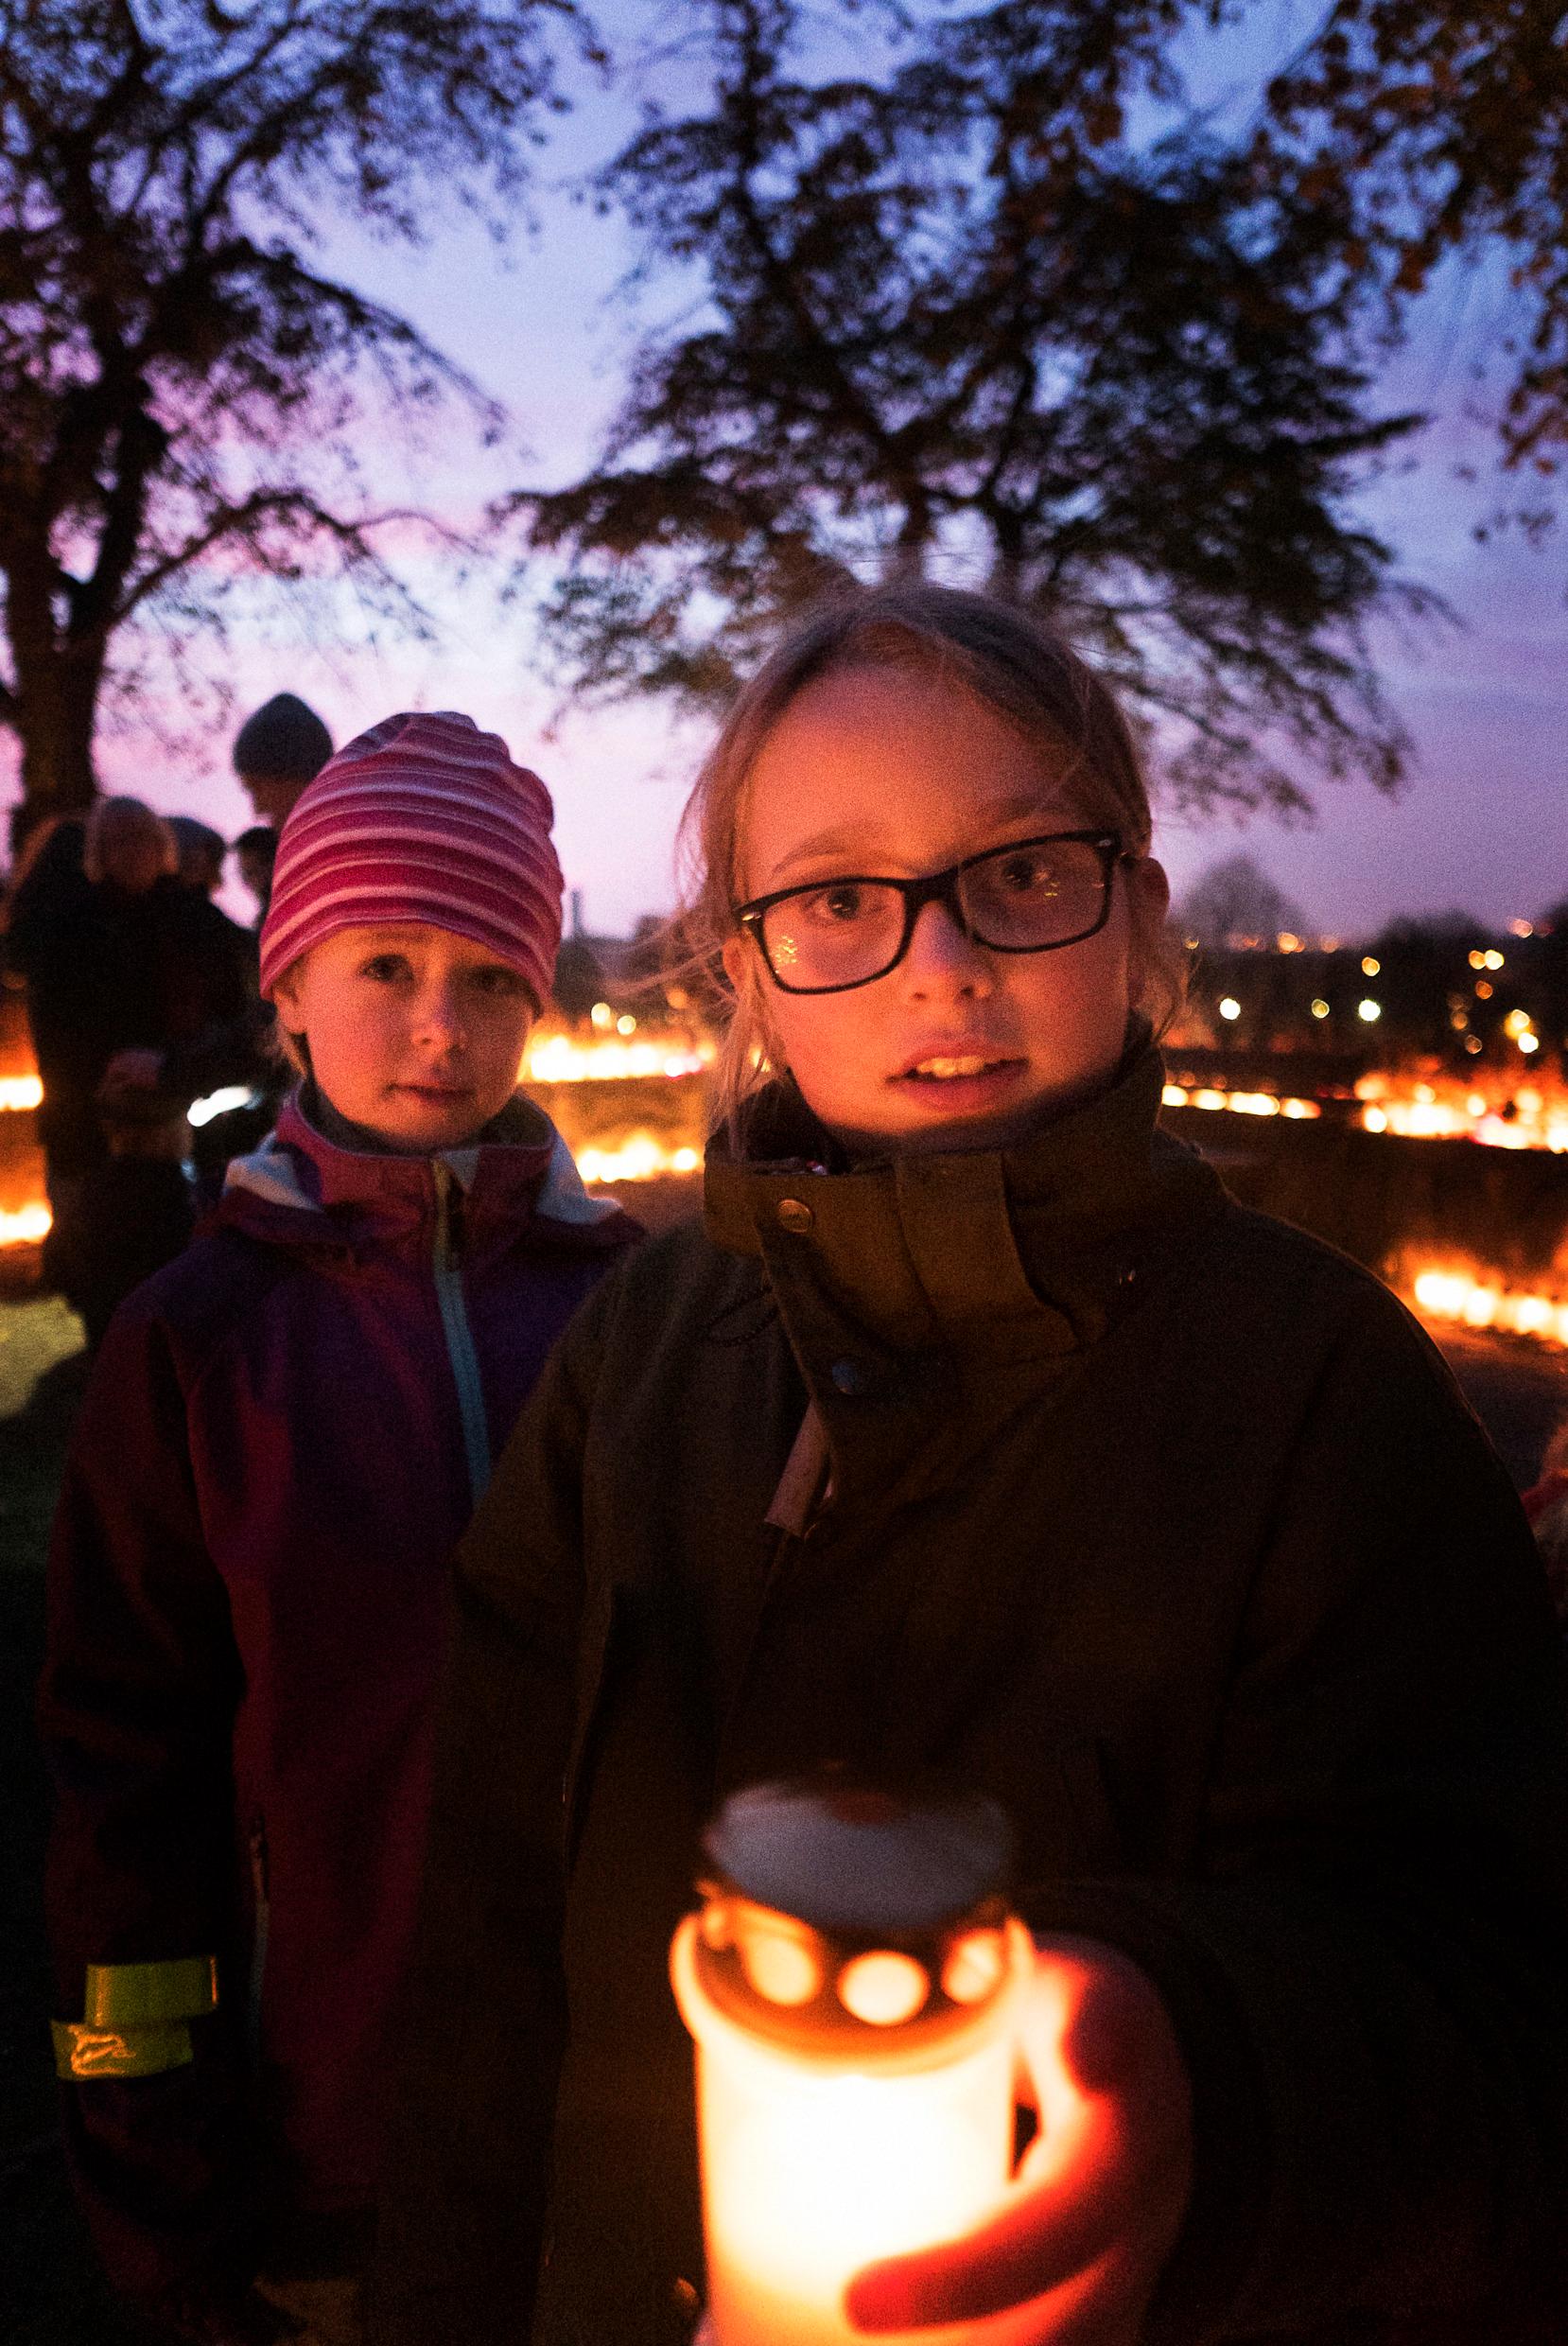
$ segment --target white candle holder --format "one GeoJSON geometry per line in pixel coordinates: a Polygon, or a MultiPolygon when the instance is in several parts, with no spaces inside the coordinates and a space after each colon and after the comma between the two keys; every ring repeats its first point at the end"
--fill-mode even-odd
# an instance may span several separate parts
{"type": "MultiPolygon", "coordinates": [[[[866,2263],[950,2239],[974,2227],[1002,2201],[1012,2166],[1019,2005],[1033,1965],[1032,1942],[1001,1894],[1011,1848],[1004,1818],[986,1801],[913,1803],[828,1786],[764,1785],[731,1798],[706,1837],[706,1906],[680,1925],[671,1952],[674,1991],[696,2045],[709,2315],[717,2346],[854,2346],[844,2292],[866,2263]]],[[[933,2346],[964,2335],[946,2329],[907,2334],[933,2346]]]]}

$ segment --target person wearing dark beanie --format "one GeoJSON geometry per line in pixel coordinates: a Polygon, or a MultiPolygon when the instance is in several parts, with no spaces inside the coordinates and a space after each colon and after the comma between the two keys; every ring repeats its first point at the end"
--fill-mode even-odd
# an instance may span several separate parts
{"type": "Polygon", "coordinates": [[[315,778],[333,754],[332,737],[321,718],[300,697],[286,692],[273,696],[245,721],[235,738],[232,753],[235,771],[250,796],[259,820],[280,830],[304,787],[315,778]]]}

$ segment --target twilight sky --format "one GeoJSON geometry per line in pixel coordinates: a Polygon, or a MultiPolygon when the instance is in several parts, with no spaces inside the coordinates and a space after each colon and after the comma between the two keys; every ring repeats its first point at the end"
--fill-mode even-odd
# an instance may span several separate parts
{"type": "MultiPolygon", "coordinates": [[[[1537,551],[1508,534],[1479,545],[1472,534],[1498,487],[1485,424],[1464,421],[1473,362],[1505,329],[1507,298],[1497,284],[1447,275],[1427,299],[1411,343],[1389,367],[1382,404],[1437,411],[1410,465],[1368,493],[1359,511],[1394,546],[1402,571],[1444,596],[1461,623],[1409,639],[1385,628],[1376,641],[1382,676],[1417,743],[1411,781],[1392,805],[1363,785],[1323,785],[1315,827],[1287,830],[1268,818],[1169,819],[1159,834],[1178,892],[1207,863],[1244,847],[1299,904],[1307,927],[1364,935],[1396,913],[1463,908],[1499,925],[1568,895],[1568,528],[1537,551]],[[1473,486],[1455,475],[1466,460],[1481,470],[1473,486]]],[[[322,598],[236,627],[231,654],[200,653],[208,669],[224,659],[240,715],[280,687],[300,692],[321,710],[340,742],[394,707],[456,707],[506,736],[515,755],[541,769],[556,797],[561,859],[591,929],[617,931],[671,902],[673,824],[704,738],[645,707],[571,713],[545,739],[556,695],[531,673],[526,607],[500,608],[491,587],[458,587],[427,557],[421,584],[442,624],[438,645],[366,646],[351,612],[322,598]]],[[[549,187],[538,201],[538,230],[503,257],[477,227],[445,220],[417,255],[336,236],[323,257],[331,270],[402,310],[512,409],[524,448],[479,453],[455,433],[407,466],[389,453],[375,467],[390,498],[416,496],[438,513],[472,514],[488,493],[519,481],[556,482],[584,468],[611,409],[636,321],[610,297],[631,255],[619,227],[549,187]]],[[[107,788],[135,791],[166,812],[196,812],[232,834],[252,817],[228,766],[230,726],[184,759],[134,733],[105,738],[99,766],[107,788]]],[[[597,96],[548,151],[545,169],[563,175],[610,150],[630,116],[597,96]]],[[[1209,97],[1254,62],[1236,41],[1202,60],[1198,79],[1209,97]]]]}

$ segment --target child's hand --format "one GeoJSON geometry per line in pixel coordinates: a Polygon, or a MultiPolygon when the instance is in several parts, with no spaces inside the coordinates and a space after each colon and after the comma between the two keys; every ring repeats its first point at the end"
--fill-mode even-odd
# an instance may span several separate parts
{"type": "Polygon", "coordinates": [[[858,2329],[877,2332],[977,2321],[1007,2312],[997,2333],[1011,2346],[1130,2346],[1185,2215],[1191,2186],[1191,2092],[1186,2068],[1165,2008],[1150,1981],[1124,1955],[1094,1942],[1065,1938],[1037,1942],[1036,1970],[1023,2023],[1024,2057],[1040,2120],[1040,2132],[1025,2156],[1002,2214],[962,2240],[865,2267],[850,2285],[847,2309],[858,2329]]]}

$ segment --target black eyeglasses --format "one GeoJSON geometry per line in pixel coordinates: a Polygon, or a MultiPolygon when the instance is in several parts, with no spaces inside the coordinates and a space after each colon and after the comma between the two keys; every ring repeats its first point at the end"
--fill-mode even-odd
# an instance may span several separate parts
{"type": "Polygon", "coordinates": [[[867,984],[890,972],[906,954],[917,917],[926,904],[939,902],[967,938],[990,951],[1011,954],[1049,953],[1097,934],[1108,918],[1111,878],[1118,863],[1133,860],[1114,832],[1082,831],[1033,836],[971,857],[918,880],[850,875],[775,891],[734,908],[738,923],[753,937],[775,983],[784,991],[806,994],[844,990],[867,984]]]}

